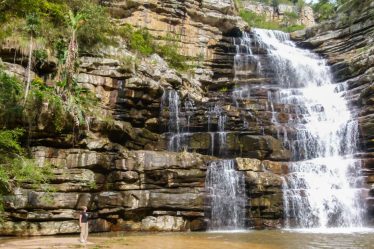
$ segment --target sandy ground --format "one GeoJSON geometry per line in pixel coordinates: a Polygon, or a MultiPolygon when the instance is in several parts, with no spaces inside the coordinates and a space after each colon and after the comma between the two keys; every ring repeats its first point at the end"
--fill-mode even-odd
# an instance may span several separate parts
{"type": "Polygon", "coordinates": [[[276,248],[257,244],[245,242],[241,242],[225,241],[222,237],[213,235],[205,237],[197,238],[193,236],[176,236],[156,235],[138,235],[136,236],[128,235],[112,237],[96,236],[90,236],[88,244],[81,244],[78,239],[78,237],[37,237],[18,239],[17,238],[5,239],[0,240],[0,249],[68,249],[73,248],[77,249],[81,248],[94,249],[122,249],[126,248],[139,249],[250,249],[271,249],[276,248]]]}

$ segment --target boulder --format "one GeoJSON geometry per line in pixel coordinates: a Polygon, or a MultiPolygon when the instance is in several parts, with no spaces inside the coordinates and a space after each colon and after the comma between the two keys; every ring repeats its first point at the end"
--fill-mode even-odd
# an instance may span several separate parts
{"type": "Polygon", "coordinates": [[[178,217],[165,215],[166,216],[158,216],[156,217],[152,216],[148,216],[143,219],[141,223],[141,230],[144,231],[185,231],[186,229],[186,222],[182,217],[178,217]]]}

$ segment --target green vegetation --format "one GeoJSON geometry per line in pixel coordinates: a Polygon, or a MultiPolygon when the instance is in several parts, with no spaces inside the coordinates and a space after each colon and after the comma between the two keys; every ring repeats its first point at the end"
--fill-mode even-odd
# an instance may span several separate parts
{"type": "Polygon", "coordinates": [[[225,86],[221,88],[220,87],[219,92],[224,93],[229,91],[228,87],[226,86],[225,86]]]}
{"type": "MultiPolygon", "coordinates": [[[[253,0],[253,1],[262,3],[276,7],[280,4],[292,4],[294,5],[305,4],[305,1],[303,0],[253,0]]],[[[238,1],[242,1],[240,0],[235,0],[238,1]]]]}
{"type": "Polygon", "coordinates": [[[313,10],[315,14],[317,21],[321,22],[322,21],[333,19],[339,12],[345,12],[349,15],[351,14],[352,10],[356,10],[360,9],[360,6],[364,6],[364,5],[369,3],[371,1],[367,0],[319,0],[317,3],[313,4],[313,10]]]}
{"type": "Polygon", "coordinates": [[[178,39],[179,38],[168,35],[164,38],[165,43],[162,45],[157,45],[156,48],[156,52],[166,60],[171,67],[181,71],[185,71],[194,66],[192,66],[186,63],[186,57],[182,55],[178,52],[179,48],[177,43],[178,39]]]}
{"type": "MultiPolygon", "coordinates": [[[[235,0],[235,6],[239,9],[239,13],[243,20],[247,22],[250,27],[254,27],[266,29],[280,30],[286,32],[292,32],[298,30],[305,29],[304,25],[298,25],[297,21],[299,17],[299,14],[295,12],[287,12],[284,14],[284,18],[281,22],[268,20],[265,15],[260,15],[251,11],[245,10],[241,0],[235,0]]],[[[255,2],[260,2],[271,6],[277,8],[279,4],[289,4],[296,5],[299,11],[305,4],[305,0],[258,0],[255,2]]]]}
{"type": "Polygon", "coordinates": [[[313,10],[316,16],[316,19],[319,21],[327,20],[332,18],[335,16],[336,12],[337,2],[333,1],[325,0],[319,0],[318,2],[313,5],[313,10]]]}
{"type": "Polygon", "coordinates": [[[79,128],[84,127],[88,124],[88,117],[93,116],[97,109],[97,100],[93,93],[86,89],[78,86],[74,80],[71,90],[66,88],[66,81],[58,82],[56,86],[47,86],[39,77],[32,81],[32,88],[30,96],[25,107],[26,117],[31,125],[35,125],[39,118],[46,106],[49,108],[43,112],[48,112],[48,116],[52,123],[50,128],[59,133],[68,128],[73,127],[79,128]]]}
{"type": "Polygon", "coordinates": [[[4,0],[0,2],[0,11],[2,14],[0,17],[0,41],[7,39],[13,39],[15,44],[19,45],[21,49],[25,39],[28,40],[30,36],[30,27],[32,27],[32,35],[36,38],[44,38],[40,41],[37,39],[36,44],[55,53],[56,44],[61,40],[69,40],[69,12],[82,16],[82,22],[84,22],[84,27],[77,34],[77,39],[82,50],[89,50],[99,44],[108,43],[107,35],[112,32],[108,13],[105,8],[97,4],[96,0],[71,0],[67,1],[61,0],[4,0]]]}
{"type": "MultiPolygon", "coordinates": [[[[37,71],[50,56],[55,56],[59,62],[56,80],[60,81],[65,76],[68,87],[72,84],[72,76],[75,72],[77,59],[80,54],[95,52],[99,45],[114,45],[118,41],[114,38],[119,34],[125,38],[129,48],[144,56],[148,56],[153,53],[159,53],[172,67],[184,72],[192,67],[186,61],[187,57],[180,55],[176,39],[168,37],[160,37],[156,40],[146,29],[136,29],[128,25],[119,28],[111,24],[110,18],[106,8],[100,5],[101,1],[93,0],[1,0],[0,5],[0,10],[2,14],[0,18],[0,46],[4,41],[28,55],[28,68],[37,71]],[[62,68],[66,69],[63,73],[62,68]]],[[[25,99],[28,97],[31,81],[28,73],[25,99]]]]}
{"type": "Polygon", "coordinates": [[[52,175],[52,171],[50,166],[46,165],[42,167],[36,164],[34,160],[27,158],[24,150],[21,146],[19,141],[25,132],[21,129],[16,129],[8,130],[4,129],[0,131],[0,153],[1,157],[0,162],[0,193],[7,193],[16,187],[21,183],[28,183],[35,184],[38,186],[48,181],[52,175]]]}
{"type": "Polygon", "coordinates": [[[148,30],[143,28],[137,29],[128,24],[126,24],[119,29],[120,36],[126,40],[128,45],[130,49],[139,53],[142,55],[147,56],[156,53],[165,59],[171,67],[181,71],[186,71],[192,67],[186,63],[187,58],[178,52],[179,48],[177,42],[179,38],[168,35],[165,37],[160,37],[160,41],[156,42],[154,37],[150,34],[148,30]]]}
{"type": "Polygon", "coordinates": [[[24,183],[31,184],[37,187],[46,187],[44,191],[49,191],[47,183],[53,175],[51,166],[46,165],[40,166],[30,157],[25,148],[25,140],[30,136],[29,132],[40,123],[40,116],[47,114],[50,126],[47,130],[59,133],[70,126],[79,127],[85,126],[87,115],[93,115],[97,102],[96,98],[87,90],[79,87],[74,83],[71,89],[67,89],[65,81],[59,82],[54,86],[46,86],[41,78],[36,78],[31,82],[31,86],[28,98],[25,98],[25,90],[22,83],[16,78],[8,75],[0,68],[0,212],[2,207],[2,199],[1,195],[11,192],[14,188],[24,183]],[[29,127],[29,131],[18,127],[29,127]]]}
{"type": "Polygon", "coordinates": [[[0,129],[4,129],[4,128],[13,126],[13,123],[20,119],[22,112],[22,106],[20,105],[23,94],[23,86],[15,77],[11,77],[6,74],[0,69],[0,129]]]}
{"type": "Polygon", "coordinates": [[[52,168],[48,165],[39,166],[34,160],[27,158],[24,150],[21,146],[19,141],[25,132],[21,129],[0,129],[0,220],[2,219],[3,203],[3,195],[9,193],[16,187],[23,183],[33,184],[35,187],[44,186],[49,186],[45,185],[52,177],[52,168]]]}
{"type": "Polygon", "coordinates": [[[254,27],[266,29],[281,30],[285,32],[291,32],[305,28],[303,25],[298,25],[295,23],[296,21],[294,17],[298,15],[295,13],[290,13],[289,16],[286,15],[284,23],[281,23],[273,21],[267,21],[265,16],[263,15],[259,15],[253,12],[245,10],[241,10],[240,15],[244,21],[246,21],[250,27],[254,27]]]}
{"type": "MultiPolygon", "coordinates": [[[[337,12],[347,11],[348,12],[353,9],[358,9],[361,4],[364,4],[370,0],[319,0],[312,4],[311,3],[315,16],[316,20],[319,22],[326,20],[330,20],[336,16],[337,12]]],[[[299,10],[306,4],[304,0],[254,0],[252,1],[263,3],[272,6],[276,8],[281,4],[292,4],[297,6],[299,10]]],[[[235,0],[237,6],[242,7],[241,0],[235,0]]],[[[263,24],[264,28],[267,26],[272,27],[277,26],[270,23],[268,24],[263,24]]],[[[299,28],[295,26],[294,28],[291,28],[291,30],[295,30],[299,28]]]]}

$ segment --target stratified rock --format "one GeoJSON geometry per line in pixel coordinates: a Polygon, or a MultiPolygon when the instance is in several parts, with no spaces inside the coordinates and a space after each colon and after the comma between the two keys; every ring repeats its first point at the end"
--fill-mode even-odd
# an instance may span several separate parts
{"type": "Polygon", "coordinates": [[[44,235],[65,234],[78,233],[80,230],[79,226],[78,221],[59,221],[37,222],[25,222],[27,221],[15,222],[10,221],[6,222],[2,222],[0,225],[0,230],[2,235],[11,236],[29,236],[44,235]]]}

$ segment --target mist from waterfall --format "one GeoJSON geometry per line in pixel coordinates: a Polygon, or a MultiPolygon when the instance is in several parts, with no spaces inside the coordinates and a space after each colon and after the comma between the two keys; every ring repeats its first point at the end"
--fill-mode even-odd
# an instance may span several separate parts
{"type": "Polygon", "coordinates": [[[253,40],[260,49],[266,50],[268,63],[274,74],[277,88],[276,94],[269,94],[270,105],[278,104],[291,105],[296,107],[289,119],[287,124],[282,125],[277,122],[277,113],[272,110],[272,121],[278,131],[278,138],[282,139],[285,146],[292,151],[292,161],[289,168],[289,172],[284,179],[284,198],[285,214],[288,227],[308,228],[353,227],[359,227],[363,226],[364,205],[360,198],[362,183],[360,162],[354,159],[353,154],[357,151],[358,123],[354,121],[346,100],[344,96],[346,87],[343,83],[335,84],[329,68],[325,61],[309,51],[298,48],[289,38],[288,34],[278,31],[253,29],[253,40]]]}

